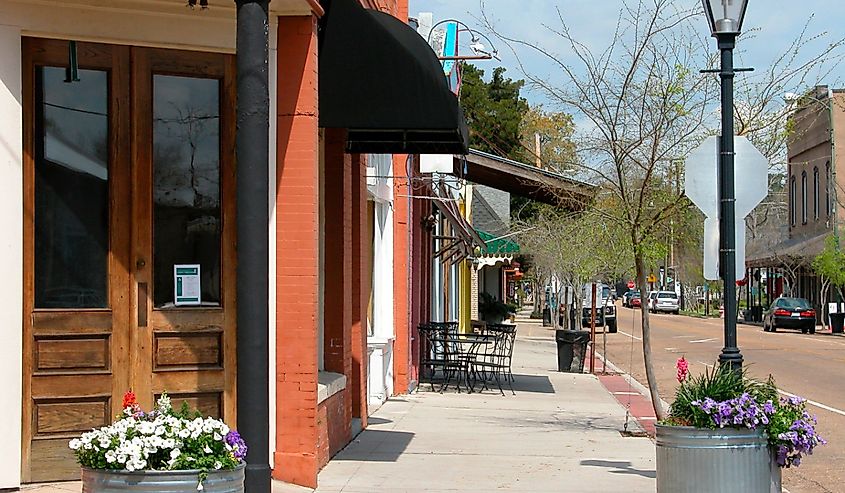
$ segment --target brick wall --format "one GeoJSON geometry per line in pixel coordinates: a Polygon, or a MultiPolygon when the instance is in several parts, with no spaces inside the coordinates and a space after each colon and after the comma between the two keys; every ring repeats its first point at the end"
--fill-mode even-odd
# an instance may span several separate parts
{"type": "Polygon", "coordinates": [[[317,465],[319,469],[325,466],[334,455],[341,450],[350,441],[351,431],[351,423],[346,414],[344,403],[347,399],[349,392],[344,390],[331,396],[319,404],[317,410],[317,418],[318,432],[316,448],[317,460],[317,465]]]}

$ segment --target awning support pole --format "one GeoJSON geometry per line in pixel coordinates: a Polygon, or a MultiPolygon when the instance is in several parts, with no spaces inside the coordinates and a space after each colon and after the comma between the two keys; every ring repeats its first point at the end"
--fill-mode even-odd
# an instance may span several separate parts
{"type": "Polygon", "coordinates": [[[252,493],[271,493],[269,442],[269,216],[268,208],[269,186],[269,133],[268,0],[237,0],[237,234],[239,240],[237,246],[237,405],[238,429],[249,447],[246,470],[245,491],[252,493]]]}

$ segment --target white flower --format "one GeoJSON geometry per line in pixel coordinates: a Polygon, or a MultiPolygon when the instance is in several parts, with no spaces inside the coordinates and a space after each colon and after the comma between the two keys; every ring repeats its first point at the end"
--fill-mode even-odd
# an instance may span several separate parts
{"type": "Polygon", "coordinates": [[[208,454],[210,454],[213,452],[211,448],[207,445],[205,445],[203,449],[203,453],[204,452],[208,454]]]}
{"type": "Polygon", "coordinates": [[[181,455],[181,451],[177,448],[178,449],[173,449],[170,454],[171,459],[175,459],[179,457],[181,455]]]}
{"type": "Polygon", "coordinates": [[[201,491],[204,490],[204,487],[201,482],[199,482],[197,487],[197,491],[201,491]]]}
{"type": "Polygon", "coordinates": [[[171,400],[166,393],[162,393],[157,402],[156,406],[160,411],[165,412],[170,411],[172,408],[171,400]]]}
{"type": "Polygon", "coordinates": [[[217,470],[221,469],[222,467],[222,463],[220,461],[216,461],[214,465],[214,469],[217,470]]]}

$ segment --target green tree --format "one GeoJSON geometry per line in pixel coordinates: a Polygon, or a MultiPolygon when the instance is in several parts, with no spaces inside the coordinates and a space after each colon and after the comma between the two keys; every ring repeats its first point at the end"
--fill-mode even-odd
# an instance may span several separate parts
{"type": "MultiPolygon", "coordinates": [[[[827,305],[829,292],[830,287],[835,287],[839,294],[840,299],[843,297],[842,288],[845,284],[845,252],[842,251],[835,235],[829,235],[825,241],[825,246],[821,253],[813,259],[811,264],[814,271],[820,276],[822,281],[821,294],[822,312],[827,305]]],[[[826,328],[826,317],[822,317],[823,324],[826,328]]]]}
{"type": "Polygon", "coordinates": [[[470,144],[473,148],[496,155],[520,161],[524,156],[521,143],[521,128],[523,117],[530,109],[526,100],[519,95],[525,81],[519,80],[515,81],[504,76],[506,69],[502,67],[494,68],[490,82],[484,81],[484,71],[470,64],[464,64],[462,68],[462,79],[460,102],[470,130],[470,144]]]}

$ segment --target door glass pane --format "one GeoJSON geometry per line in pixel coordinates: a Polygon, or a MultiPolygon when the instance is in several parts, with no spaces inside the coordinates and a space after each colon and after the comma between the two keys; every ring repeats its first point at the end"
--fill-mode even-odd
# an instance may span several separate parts
{"type": "Polygon", "coordinates": [[[153,75],[153,188],[154,212],[154,301],[157,308],[174,306],[174,264],[200,264],[200,280],[201,304],[207,306],[220,305],[221,250],[220,237],[221,226],[219,80],[208,79],[161,75],[153,75]]]}
{"type": "Polygon", "coordinates": [[[65,83],[65,68],[37,67],[35,77],[35,211],[34,218],[35,308],[100,308],[108,306],[107,288],[109,235],[108,150],[108,77],[105,71],[79,70],[79,82],[65,83]]]}

